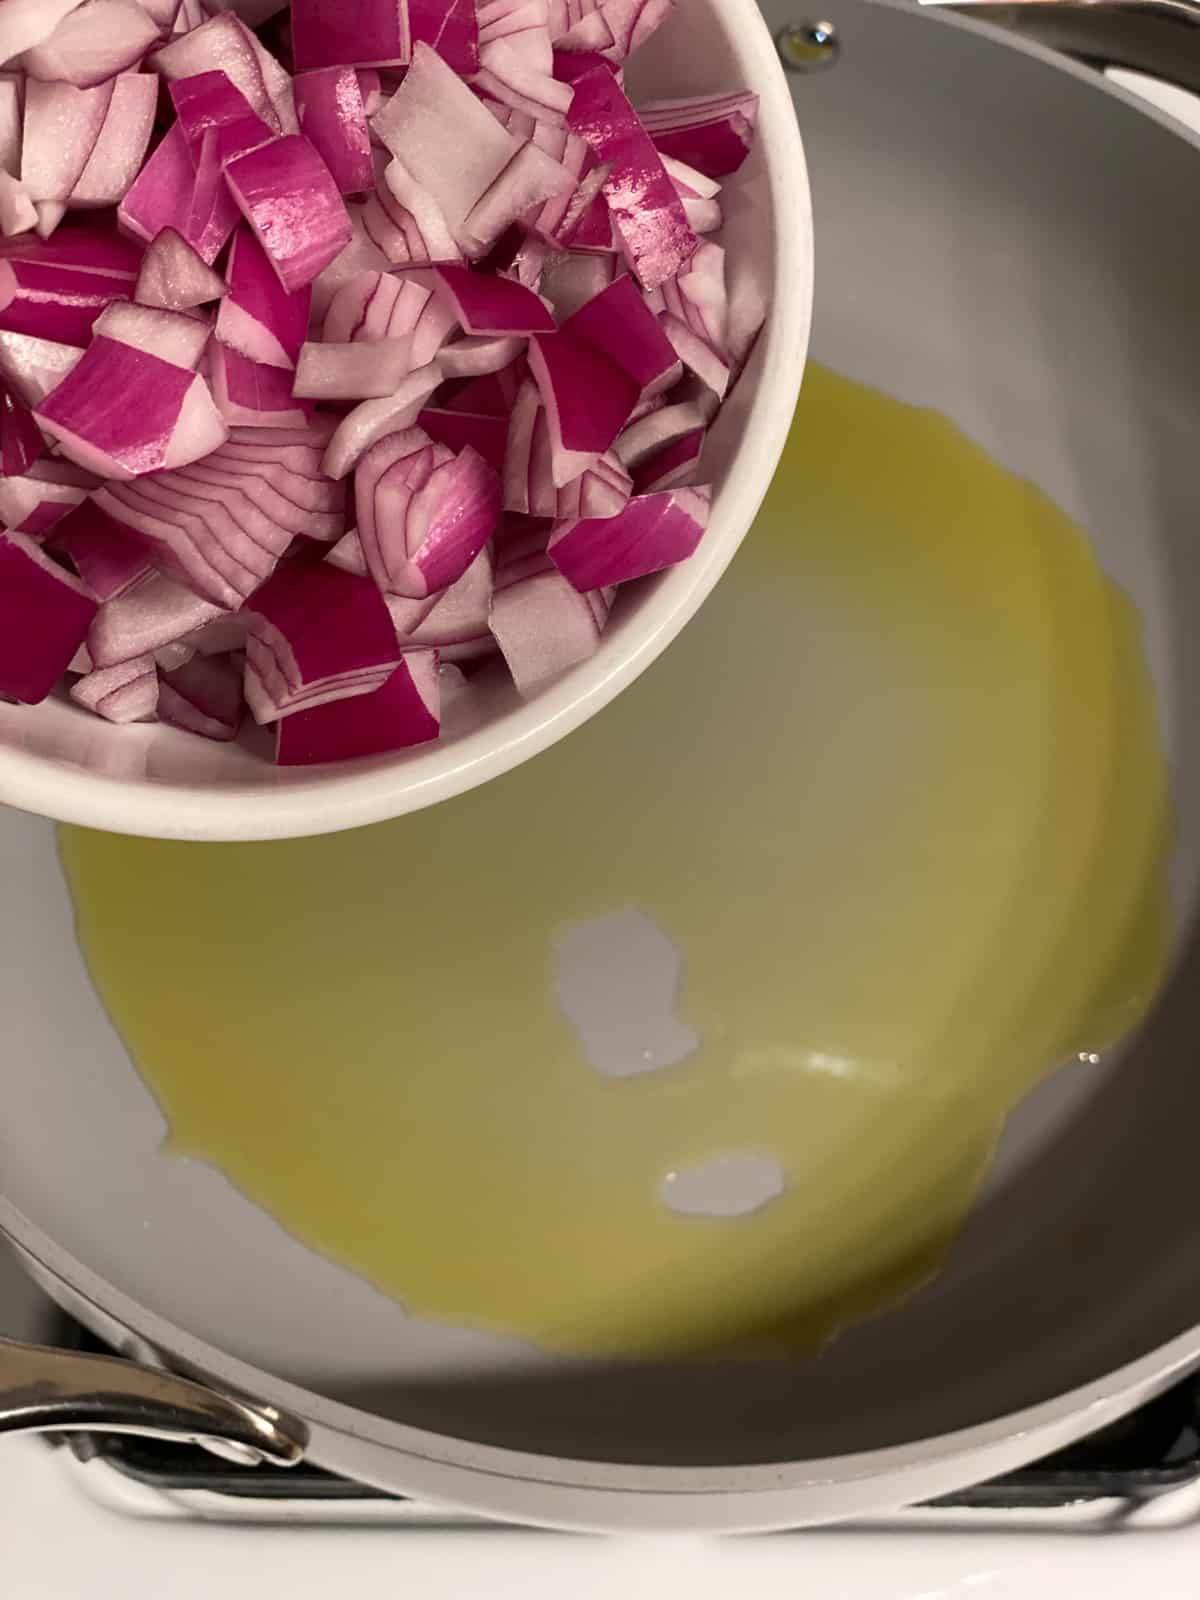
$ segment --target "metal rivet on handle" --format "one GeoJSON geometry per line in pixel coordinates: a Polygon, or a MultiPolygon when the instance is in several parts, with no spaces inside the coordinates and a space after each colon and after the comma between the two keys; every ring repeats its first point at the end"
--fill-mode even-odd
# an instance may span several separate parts
{"type": "Polygon", "coordinates": [[[836,62],[841,47],[835,26],[827,21],[805,21],[785,24],[776,35],[776,46],[784,68],[792,73],[810,73],[826,69],[836,62]]]}

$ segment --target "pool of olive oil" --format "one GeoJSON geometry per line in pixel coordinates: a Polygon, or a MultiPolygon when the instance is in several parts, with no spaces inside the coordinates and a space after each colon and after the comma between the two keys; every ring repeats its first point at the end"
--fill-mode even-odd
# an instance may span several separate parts
{"type": "Polygon", "coordinates": [[[203,1156],[308,1246],[359,1272],[418,1316],[470,1324],[572,1354],[684,1354],[733,1344],[807,1349],[929,1276],[970,1211],[1006,1113],[1062,1061],[1107,1048],[1142,1015],[1163,976],[1171,936],[1166,872],[1172,836],[1166,774],[1136,611],[1098,566],[1087,540],[1040,492],[1002,471],[939,415],[909,407],[816,368],[807,376],[789,449],[754,530],[714,596],[663,659],[601,716],[545,755],[471,794],[394,823],[332,838],[206,847],[62,830],[61,853],[94,983],[170,1124],[170,1152],[203,1156]],[[670,1204],[672,1182],[737,1169],[739,1159],[777,1174],[758,1195],[682,1208],[670,1204]]]}

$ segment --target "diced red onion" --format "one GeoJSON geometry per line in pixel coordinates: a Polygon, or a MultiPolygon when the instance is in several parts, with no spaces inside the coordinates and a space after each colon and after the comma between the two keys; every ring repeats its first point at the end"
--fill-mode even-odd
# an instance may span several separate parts
{"type": "Polygon", "coordinates": [[[188,31],[155,54],[153,65],[168,82],[215,70],[225,72],[236,89],[244,96],[254,113],[280,134],[294,134],[298,129],[289,78],[246,26],[233,13],[225,12],[188,31]]]}
{"type": "Polygon", "coordinates": [[[717,180],[709,178],[702,172],[660,151],[660,159],[681,198],[713,199],[719,194],[721,186],[717,180]]]}
{"type": "Polygon", "coordinates": [[[610,452],[602,456],[573,481],[557,490],[552,515],[561,520],[580,518],[607,518],[616,516],[627,504],[633,489],[632,479],[615,456],[610,452]]]}
{"type": "Polygon", "coordinates": [[[602,519],[581,519],[565,522],[555,528],[547,549],[551,559],[576,590],[582,593],[641,578],[684,560],[693,553],[706,527],[712,491],[707,486],[684,488],[632,498],[618,516],[602,519]]]}
{"type": "MultiPolygon", "coordinates": [[[[598,253],[607,256],[613,254],[618,248],[607,200],[602,191],[584,211],[573,228],[563,235],[562,242],[573,252],[598,253]]],[[[601,171],[607,176],[608,169],[602,166],[601,171]]]]}
{"type": "Polygon", "coordinates": [[[633,487],[638,496],[671,489],[693,482],[703,448],[706,430],[701,426],[681,435],[657,451],[643,459],[633,472],[633,487]]]}
{"type": "Polygon", "coordinates": [[[493,586],[493,562],[488,550],[483,548],[457,581],[436,597],[432,606],[402,641],[406,649],[416,644],[438,649],[441,661],[469,659],[490,653],[496,648],[489,627],[490,604],[493,586]]]}
{"type": "Polygon", "coordinates": [[[672,14],[674,0],[551,0],[551,30],[556,50],[566,51],[595,51],[616,62],[622,61],[643,44],[672,14]]]}
{"type": "Polygon", "coordinates": [[[308,138],[328,168],[340,192],[344,194],[365,192],[373,186],[374,178],[369,129],[358,77],[352,66],[330,66],[299,74],[294,83],[298,119],[302,133],[308,138]]]}
{"type": "Polygon", "coordinates": [[[70,208],[87,209],[116,205],[122,200],[137,177],[151,137],[157,101],[157,82],[150,74],[122,73],[113,80],[111,97],[103,124],[87,161],[66,202],[70,208]]]}
{"type": "Polygon", "coordinates": [[[343,203],[327,168],[311,144],[300,135],[287,136],[233,159],[225,166],[225,176],[234,197],[271,262],[284,289],[290,292],[310,284],[350,241],[353,231],[343,203]]]}
{"type": "Polygon", "coordinates": [[[32,259],[0,259],[0,328],[83,349],[90,341],[94,322],[107,305],[126,292],[126,284],[111,276],[78,271],[32,259]]]}
{"type": "Polygon", "coordinates": [[[722,178],[738,170],[752,146],[758,106],[757,96],[748,91],[734,94],[657,101],[640,108],[641,121],[661,152],[684,162],[713,178],[722,178]]]}
{"type": "Polygon", "coordinates": [[[114,723],[123,724],[154,719],[157,707],[159,687],[155,661],[152,656],[140,656],[107,668],[94,669],[75,682],[70,689],[70,698],[88,710],[114,723]]]}
{"type": "Polygon", "coordinates": [[[415,262],[452,263],[461,260],[461,251],[435,198],[418,184],[398,158],[393,158],[385,169],[376,197],[393,227],[400,229],[404,238],[405,256],[396,255],[397,263],[408,259],[415,262]]]}
{"type": "Polygon", "coordinates": [[[225,71],[213,69],[174,79],[170,84],[170,95],[193,162],[199,162],[206,134],[215,133],[219,164],[270,141],[277,133],[275,123],[264,120],[225,71]]]}
{"type": "Polygon", "coordinates": [[[82,0],[5,0],[0,7],[0,63],[11,61],[13,57],[35,48],[51,36],[63,20],[80,4],[82,0]]]}
{"type": "Polygon", "coordinates": [[[560,126],[572,104],[573,92],[570,86],[555,79],[547,66],[543,71],[534,66],[506,39],[498,39],[483,46],[480,52],[480,68],[473,78],[475,86],[493,99],[522,111],[540,121],[560,126]]]}
{"type": "Polygon", "coordinates": [[[32,463],[25,474],[0,478],[0,518],[6,526],[41,539],[96,487],[96,479],[69,462],[43,459],[32,463]]]}
{"type": "Polygon", "coordinates": [[[499,574],[491,603],[490,626],[518,692],[527,697],[547,685],[571,667],[589,658],[597,649],[603,623],[587,596],[580,595],[558,571],[542,569],[502,586],[499,574]]]}
{"type": "Polygon", "coordinates": [[[199,596],[223,609],[236,608],[270,573],[274,560],[235,526],[219,506],[205,505],[171,484],[147,479],[106,485],[96,492],[95,501],[115,519],[144,537],[151,562],[163,576],[187,586],[199,596]]]}
{"type": "Polygon", "coordinates": [[[331,343],[368,342],[411,334],[417,329],[422,314],[432,295],[431,290],[413,279],[378,272],[362,273],[343,286],[334,297],[325,316],[322,337],[331,343]]]}
{"type": "Polygon", "coordinates": [[[430,46],[460,76],[469,77],[479,69],[480,28],[474,0],[407,0],[408,22],[412,40],[430,46]]]}
{"type": "Polygon", "coordinates": [[[555,320],[546,304],[540,297],[518,283],[502,278],[491,278],[463,267],[443,266],[432,269],[424,281],[433,285],[437,293],[448,301],[464,331],[472,335],[497,334],[524,334],[555,331],[555,320]]]}
{"type": "Polygon", "coordinates": [[[551,259],[547,264],[540,283],[540,293],[548,301],[560,323],[564,321],[613,282],[614,264],[611,256],[599,254],[562,253],[551,259]]]}
{"type": "Polygon", "coordinates": [[[27,405],[5,386],[0,385],[0,476],[21,476],[45,451],[45,441],[27,405]]]}
{"type": "Polygon", "coordinates": [[[292,369],[304,340],[310,317],[311,289],[307,284],[289,293],[282,287],[274,268],[253,233],[243,225],[235,232],[226,271],[229,293],[220,306],[215,329],[218,340],[255,362],[292,369]]]}
{"type": "Polygon", "coordinates": [[[34,410],[37,422],[76,463],[102,476],[125,479],[145,473],[182,465],[207,453],[223,441],[227,432],[203,378],[145,351],[109,338],[97,337],[66,377],[34,410]]]}
{"type": "Polygon", "coordinates": [[[708,343],[677,317],[667,313],[661,320],[662,330],[682,362],[719,398],[724,397],[730,378],[729,369],[708,343]]]}
{"type": "Polygon", "coordinates": [[[631,424],[618,438],[614,452],[627,469],[634,470],[647,458],[683,435],[705,427],[708,419],[704,410],[693,402],[685,401],[658,409],[631,424]]]}
{"type": "Polygon", "coordinates": [[[27,704],[41,703],[49,694],[86,638],[98,606],[81,582],[55,563],[25,534],[0,531],[0,695],[27,704]]]}
{"type": "Polygon", "coordinates": [[[381,685],[400,660],[393,624],[376,585],[324,562],[294,561],[284,563],[253,597],[248,609],[251,631],[247,641],[248,678],[253,674],[259,681],[248,695],[257,720],[266,722],[297,708],[346,698],[381,685]]]}
{"type": "Polygon", "coordinates": [[[82,358],[83,352],[77,347],[14,332],[0,331],[0,375],[28,407],[33,408],[56,387],[82,358]]]}
{"type": "Polygon", "coordinates": [[[134,66],[159,39],[159,27],[136,0],[87,0],[63,20],[46,40],[26,52],[21,63],[31,79],[64,82],[83,89],[101,83],[134,66]]]}
{"type": "Polygon", "coordinates": [[[440,724],[438,663],[436,650],[409,651],[382,687],[339,704],[301,711],[278,722],[276,760],[279,765],[315,764],[393,752],[437,738],[440,724]]]}
{"type": "Polygon", "coordinates": [[[459,237],[468,256],[475,257],[487,250],[511,224],[534,208],[540,206],[556,195],[575,189],[575,179],[569,171],[530,142],[521,147],[471,209],[461,225],[459,237]]]}
{"type": "Polygon", "coordinates": [[[308,415],[308,404],[292,396],[292,373],[284,369],[256,362],[214,340],[209,346],[209,368],[214,400],[221,415],[230,426],[239,425],[286,428],[302,426],[308,415]]]}
{"type": "Polygon", "coordinates": [[[109,666],[145,654],[149,655],[178,639],[185,638],[223,614],[221,607],[206,600],[185,586],[155,572],[102,605],[96,613],[87,636],[88,648],[97,667],[109,666]]]}
{"type": "Polygon", "coordinates": [[[330,343],[317,341],[304,344],[301,350],[293,383],[293,393],[308,398],[327,401],[391,397],[410,370],[412,335],[397,339],[385,339],[373,342],[330,343]]]}
{"type": "Polygon", "coordinates": [[[507,416],[480,415],[456,410],[424,409],[418,416],[417,425],[431,440],[445,445],[457,454],[469,444],[498,474],[504,471],[508,424],[507,416]]]}
{"type": "Polygon", "coordinates": [[[167,226],[158,234],[146,251],[137,280],[134,298],[141,304],[176,310],[186,310],[219,299],[227,293],[226,280],[206,263],[176,229],[167,226]]]}
{"type": "Polygon", "coordinates": [[[23,238],[0,244],[0,259],[33,260],[74,270],[113,276],[130,285],[136,281],[142,250],[100,219],[90,218],[85,221],[73,221],[63,226],[52,241],[35,241],[23,238]]]}
{"type": "Polygon", "coordinates": [[[101,601],[108,601],[125,592],[152,572],[144,540],[128,527],[116,521],[91,499],[73,508],[55,527],[51,543],[55,549],[68,556],[89,591],[101,601]]]}
{"type": "Polygon", "coordinates": [[[653,288],[681,271],[694,253],[697,241],[680,200],[652,142],[611,73],[599,66],[585,73],[574,84],[574,97],[567,117],[570,128],[588,141],[599,161],[611,169],[603,187],[609,210],[627,258],[643,287],[653,288]]]}
{"type": "Polygon", "coordinates": [[[92,87],[79,89],[69,83],[26,81],[20,180],[33,201],[67,202],[88,163],[105,121],[113,93],[111,80],[92,87]]]}
{"type": "Polygon", "coordinates": [[[681,202],[688,224],[697,236],[717,231],[723,226],[723,213],[719,201],[712,199],[685,198],[681,202]]]}
{"type": "Polygon", "coordinates": [[[671,342],[629,277],[622,275],[579,309],[563,325],[563,332],[585,342],[620,366],[638,387],[638,402],[672,387],[681,375],[680,359],[671,342]]]}
{"type": "Polygon", "coordinates": [[[487,337],[459,339],[443,347],[438,356],[439,364],[446,380],[479,378],[506,369],[523,353],[526,341],[522,336],[492,336],[487,337]]]}
{"type": "Polygon", "coordinates": [[[405,0],[356,0],[351,6],[325,0],[292,0],[291,14],[293,51],[298,72],[330,66],[387,67],[406,65],[410,55],[408,10],[405,0]]]}
{"type": "Polygon", "coordinates": [[[162,672],[159,686],[158,713],[160,719],[171,725],[216,741],[228,741],[235,738],[242,719],[241,675],[228,659],[217,656],[195,655],[178,668],[162,672]]]}
{"type": "Polygon", "coordinates": [[[94,333],[146,352],[189,372],[197,369],[209,339],[210,327],[208,323],[184,312],[148,307],[124,299],[112,301],[96,320],[94,333]]]}
{"type": "MultiPolygon", "coordinates": [[[[168,130],[126,193],[118,209],[118,219],[122,228],[134,238],[149,244],[164,227],[171,227],[186,237],[188,233],[188,219],[195,180],[195,172],[182,128],[176,122],[168,130]]],[[[210,266],[217,252],[200,252],[210,266]]]]}
{"type": "Polygon", "coordinates": [[[325,474],[331,478],[343,478],[373,444],[390,434],[411,427],[424,403],[442,381],[441,369],[435,361],[411,373],[390,398],[362,402],[343,419],[329,443],[322,463],[325,474]]]}
{"type": "Polygon", "coordinates": [[[36,227],[38,220],[38,211],[23,185],[7,171],[0,171],[0,232],[9,237],[26,232],[36,227]]]}
{"type": "Polygon", "coordinates": [[[562,331],[556,334],[536,335],[529,341],[528,362],[547,415],[553,451],[553,481],[557,488],[568,482],[613,444],[640,396],[635,380],[595,347],[562,331]]]}

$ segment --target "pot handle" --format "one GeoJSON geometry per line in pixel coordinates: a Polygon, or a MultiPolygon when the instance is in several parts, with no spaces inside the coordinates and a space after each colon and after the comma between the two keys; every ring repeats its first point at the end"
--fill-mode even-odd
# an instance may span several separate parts
{"type": "Polygon", "coordinates": [[[255,1407],[173,1374],[120,1359],[0,1340],[0,1433],[79,1431],[117,1432],[198,1444],[242,1465],[293,1466],[302,1460],[308,1436],[303,1425],[266,1406],[255,1407]]]}
{"type": "Polygon", "coordinates": [[[1016,33],[1101,69],[1119,67],[1138,71],[1200,95],[1200,3],[1196,0],[920,0],[920,4],[945,7],[1016,33]]]}

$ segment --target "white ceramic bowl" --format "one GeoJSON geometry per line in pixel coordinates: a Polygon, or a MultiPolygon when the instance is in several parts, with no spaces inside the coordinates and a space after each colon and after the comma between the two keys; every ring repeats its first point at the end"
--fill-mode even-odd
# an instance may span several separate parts
{"type": "Polygon", "coordinates": [[[681,0],[674,16],[632,62],[629,78],[634,101],[749,88],[760,96],[758,135],[752,156],[723,191],[730,271],[751,260],[767,285],[771,310],[751,361],[711,432],[709,448],[715,491],[710,524],[696,554],[680,567],[622,590],[596,655],[526,702],[518,697],[498,665],[476,679],[479,692],[448,708],[439,742],[402,754],[314,768],[277,769],[252,745],[220,745],[159,725],[112,726],[57,697],[35,708],[0,705],[0,802],[56,818],[120,832],[197,839],[261,839],[329,832],[382,820],[437,802],[486,781],[545,749],[596,713],[652,663],[688,621],[717,582],[753,521],[786,439],[807,352],[812,292],[812,222],[807,174],[792,101],[769,33],[753,0],[681,0]]]}

